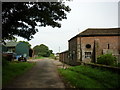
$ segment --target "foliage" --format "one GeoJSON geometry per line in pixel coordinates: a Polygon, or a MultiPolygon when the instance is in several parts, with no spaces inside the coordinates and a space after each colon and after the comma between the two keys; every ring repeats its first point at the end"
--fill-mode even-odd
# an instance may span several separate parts
{"type": "Polygon", "coordinates": [[[9,62],[9,65],[6,65],[2,67],[2,81],[3,85],[7,84],[9,82],[14,78],[17,76],[21,75],[23,73],[29,69],[34,65],[34,63],[22,62],[16,62],[12,61],[14,62],[9,62]]]}
{"type": "Polygon", "coordinates": [[[120,63],[118,63],[117,66],[120,67],[120,63]]]}
{"type": "Polygon", "coordinates": [[[44,59],[46,57],[36,57],[33,59],[44,59]]]}
{"type": "Polygon", "coordinates": [[[63,76],[65,80],[77,88],[119,88],[119,83],[118,83],[120,80],[120,75],[113,73],[109,71],[104,71],[100,69],[88,67],[89,66],[81,66],[83,65],[79,66],[71,67],[67,69],[58,69],[58,70],[62,76],[63,76]]]}
{"type": "Polygon", "coordinates": [[[56,59],[55,55],[54,54],[50,54],[50,58],[55,59],[56,59]]]}
{"type": "Polygon", "coordinates": [[[112,66],[119,67],[120,67],[120,63],[117,63],[112,66]]]}
{"type": "Polygon", "coordinates": [[[33,48],[34,52],[34,54],[40,56],[45,57],[49,57],[50,55],[51,53],[52,55],[52,50],[49,50],[49,49],[46,45],[42,44],[40,45],[38,45],[33,48]]]}
{"type": "Polygon", "coordinates": [[[29,42],[25,41],[18,41],[21,42],[28,44],[29,49],[31,46],[31,44],[29,42]]]}
{"type": "Polygon", "coordinates": [[[38,26],[44,26],[61,27],[61,24],[57,21],[61,21],[63,19],[67,19],[66,11],[67,12],[71,11],[70,10],[69,6],[64,6],[66,5],[62,2],[2,2],[2,30],[3,30],[2,34],[2,38],[3,40],[10,39],[14,39],[14,35],[19,36],[29,40],[33,38],[33,35],[39,30],[35,27],[38,26]]]}
{"type": "Polygon", "coordinates": [[[114,65],[116,62],[117,58],[114,56],[111,55],[113,54],[103,54],[105,55],[100,55],[97,59],[97,63],[100,64],[110,65],[114,65]]]}

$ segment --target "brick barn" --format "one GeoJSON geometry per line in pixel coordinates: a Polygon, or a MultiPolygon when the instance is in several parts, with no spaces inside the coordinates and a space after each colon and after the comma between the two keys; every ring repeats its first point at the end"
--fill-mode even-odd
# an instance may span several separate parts
{"type": "Polygon", "coordinates": [[[68,45],[69,49],[68,56],[69,64],[74,65],[76,65],[82,63],[82,62],[87,63],[93,62],[94,64],[97,60],[97,57],[102,54],[111,53],[118,58],[118,62],[120,62],[120,41],[119,43],[120,39],[120,28],[89,28],[84,31],[80,33],[74,37],[69,40],[68,43],[69,43],[68,45]]]}

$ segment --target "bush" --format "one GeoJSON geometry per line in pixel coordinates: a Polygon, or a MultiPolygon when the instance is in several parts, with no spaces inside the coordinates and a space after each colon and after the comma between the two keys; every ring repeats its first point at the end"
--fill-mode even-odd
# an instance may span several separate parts
{"type": "Polygon", "coordinates": [[[111,55],[113,54],[103,54],[105,55],[100,55],[97,59],[97,63],[99,64],[112,65],[116,64],[116,62],[117,58],[114,56],[111,55]]]}
{"type": "Polygon", "coordinates": [[[56,58],[54,54],[50,54],[50,58],[55,59],[56,58]]]}
{"type": "Polygon", "coordinates": [[[113,66],[117,67],[120,67],[120,63],[117,63],[113,66]]]}
{"type": "Polygon", "coordinates": [[[118,63],[118,67],[120,67],[120,63],[118,63]]]}

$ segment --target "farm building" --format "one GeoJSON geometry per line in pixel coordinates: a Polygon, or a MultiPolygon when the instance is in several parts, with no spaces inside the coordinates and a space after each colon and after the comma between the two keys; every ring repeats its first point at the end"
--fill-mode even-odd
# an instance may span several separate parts
{"type": "Polygon", "coordinates": [[[5,53],[9,54],[7,53],[15,54],[15,56],[18,56],[23,55],[23,56],[28,58],[29,56],[33,56],[31,55],[32,51],[30,50],[33,50],[29,48],[31,47],[27,46],[29,45],[23,42],[9,42],[7,43],[5,44],[7,45],[3,45],[3,47],[4,51],[3,49],[4,55],[5,53]]]}
{"type": "Polygon", "coordinates": [[[102,54],[111,53],[118,58],[118,62],[120,62],[120,42],[119,44],[120,36],[120,28],[89,28],[84,31],[80,33],[74,37],[69,40],[68,42],[69,44],[68,43],[69,51],[69,64],[74,65],[82,63],[82,62],[87,63],[93,62],[94,64],[97,60],[97,57],[102,54]]]}
{"type": "Polygon", "coordinates": [[[29,48],[28,44],[21,42],[20,42],[16,45],[15,49],[15,53],[18,55],[23,55],[25,57],[29,57],[29,52],[30,46],[29,48]]]}
{"type": "Polygon", "coordinates": [[[59,53],[59,59],[60,61],[65,63],[69,63],[69,51],[67,49],[66,51],[59,53]]]}
{"type": "Polygon", "coordinates": [[[11,52],[15,52],[15,48],[18,43],[19,42],[8,42],[8,44],[7,42],[5,46],[7,47],[7,51],[13,53],[11,52]]]}

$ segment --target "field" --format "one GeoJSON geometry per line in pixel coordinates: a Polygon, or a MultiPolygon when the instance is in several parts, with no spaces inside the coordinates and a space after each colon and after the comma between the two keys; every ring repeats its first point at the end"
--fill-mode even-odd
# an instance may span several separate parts
{"type": "Polygon", "coordinates": [[[93,68],[86,66],[80,65],[82,66],[77,66],[71,67],[67,69],[58,69],[58,70],[60,74],[66,82],[71,84],[73,87],[78,88],[120,88],[118,81],[119,83],[120,81],[120,75],[116,74],[118,73],[113,73],[109,71],[103,70],[101,70],[97,68],[93,68]]]}

